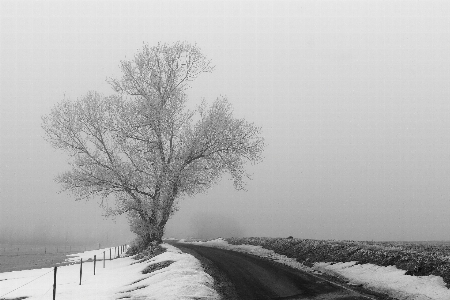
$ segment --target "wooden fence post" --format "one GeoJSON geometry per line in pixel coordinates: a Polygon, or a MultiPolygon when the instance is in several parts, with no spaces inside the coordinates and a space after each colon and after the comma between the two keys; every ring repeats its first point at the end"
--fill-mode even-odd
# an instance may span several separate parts
{"type": "Polygon", "coordinates": [[[81,285],[82,277],[82,264],[83,262],[81,257],[80,264],[80,281],[79,285],[81,285]]]}
{"type": "Polygon", "coordinates": [[[53,293],[53,300],[55,300],[56,292],[56,280],[57,268],[55,265],[54,270],[54,278],[53,293]]]}
{"type": "Polygon", "coordinates": [[[94,255],[94,275],[95,275],[96,261],[96,255],[94,255]]]}

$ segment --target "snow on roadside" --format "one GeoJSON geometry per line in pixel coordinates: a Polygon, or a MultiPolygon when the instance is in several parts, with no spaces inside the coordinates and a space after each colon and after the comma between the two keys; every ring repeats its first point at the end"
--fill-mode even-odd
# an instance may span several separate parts
{"type": "Polygon", "coordinates": [[[346,278],[353,284],[361,284],[370,289],[386,293],[398,299],[407,300],[427,300],[431,299],[436,300],[450,300],[450,290],[446,288],[445,283],[442,277],[433,275],[425,276],[415,276],[405,275],[406,271],[398,269],[394,266],[389,266],[385,267],[372,264],[356,264],[356,262],[341,262],[333,264],[324,262],[314,264],[314,269],[331,274],[342,276],[346,278]]]}
{"type": "MultiPolygon", "coordinates": [[[[93,262],[84,262],[89,258],[93,258],[94,254],[103,259],[103,249],[91,251],[70,256],[68,260],[77,262],[83,257],[83,267],[82,285],[79,285],[80,264],[76,264],[58,267],[57,278],[56,299],[60,300],[79,299],[105,299],[132,298],[161,300],[180,299],[184,300],[201,298],[214,300],[220,297],[213,288],[213,279],[203,271],[201,263],[191,255],[182,252],[177,248],[167,244],[162,244],[167,251],[145,262],[140,262],[129,257],[110,260],[107,254],[106,268],[103,268],[103,261],[97,261],[95,277],[93,273],[93,262]],[[146,274],[141,273],[147,266],[166,261],[174,261],[170,265],[162,269],[146,274]]],[[[0,298],[12,299],[22,297],[29,299],[43,299],[51,297],[53,282],[53,268],[38,269],[0,273],[0,298]]]]}
{"type": "Polygon", "coordinates": [[[398,269],[394,266],[384,267],[371,264],[357,264],[356,262],[324,263],[315,263],[312,269],[300,263],[293,259],[276,253],[272,250],[265,249],[260,246],[246,245],[233,245],[220,238],[215,240],[204,242],[188,242],[181,239],[179,242],[191,243],[199,245],[219,248],[257,255],[261,257],[265,257],[301,270],[312,272],[322,272],[347,278],[351,284],[361,284],[370,289],[385,293],[397,299],[406,300],[450,300],[450,290],[446,288],[443,278],[439,276],[415,276],[405,275],[406,271],[398,269]]]}
{"type": "Polygon", "coordinates": [[[294,259],[288,257],[274,252],[273,250],[269,250],[264,248],[260,246],[246,245],[234,245],[230,244],[226,241],[220,238],[213,240],[204,242],[200,241],[196,241],[192,242],[182,239],[177,242],[182,243],[190,243],[198,245],[213,247],[245,253],[256,255],[261,257],[270,259],[284,264],[301,270],[307,271],[314,272],[312,269],[298,262],[294,259]]]}

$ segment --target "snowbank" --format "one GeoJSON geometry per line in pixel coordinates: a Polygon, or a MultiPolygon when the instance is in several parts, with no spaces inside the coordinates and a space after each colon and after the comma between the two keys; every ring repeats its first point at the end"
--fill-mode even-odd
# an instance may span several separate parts
{"type": "MultiPolygon", "coordinates": [[[[60,300],[79,299],[121,299],[131,298],[163,300],[176,299],[220,299],[217,293],[213,288],[213,279],[203,271],[201,263],[191,255],[183,253],[179,249],[167,244],[163,244],[167,251],[145,262],[139,262],[129,257],[109,260],[109,252],[106,256],[105,267],[103,269],[103,261],[97,261],[95,277],[93,273],[93,262],[84,262],[95,254],[99,258],[103,258],[104,249],[85,252],[70,256],[68,260],[77,262],[83,257],[83,266],[82,284],[79,285],[80,264],[76,264],[59,267],[57,271],[57,278],[56,299],[60,300]],[[146,274],[141,273],[147,266],[165,261],[172,261],[174,262],[165,268],[146,274]]],[[[51,297],[53,285],[53,268],[0,273],[0,298],[7,298],[29,297],[26,299],[42,299],[51,297]]]]}
{"type": "Polygon", "coordinates": [[[445,283],[442,277],[430,275],[428,276],[413,276],[405,275],[406,271],[398,269],[394,266],[384,267],[371,264],[358,264],[354,262],[337,263],[333,264],[329,263],[316,263],[312,269],[298,262],[294,259],[276,253],[272,250],[265,249],[260,246],[246,245],[233,245],[220,238],[215,240],[204,242],[187,242],[182,240],[179,242],[191,243],[199,245],[219,248],[247,253],[270,259],[305,271],[314,272],[324,272],[346,278],[352,284],[360,284],[370,289],[385,293],[395,298],[403,300],[450,300],[450,290],[446,288],[445,283]]]}
{"type": "Polygon", "coordinates": [[[383,267],[372,264],[356,264],[356,262],[347,262],[343,263],[315,263],[314,269],[331,274],[345,277],[349,280],[351,284],[361,284],[370,289],[386,293],[398,299],[410,300],[427,300],[431,299],[436,300],[450,300],[450,291],[446,288],[445,283],[442,277],[430,275],[428,276],[413,276],[405,275],[406,271],[398,269],[394,266],[383,267]]]}

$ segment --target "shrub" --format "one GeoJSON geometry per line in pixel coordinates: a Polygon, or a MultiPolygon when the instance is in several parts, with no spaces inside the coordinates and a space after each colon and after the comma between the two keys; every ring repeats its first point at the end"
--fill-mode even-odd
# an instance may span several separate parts
{"type": "Polygon", "coordinates": [[[382,266],[395,266],[400,269],[405,270],[407,275],[422,276],[432,275],[441,276],[449,288],[450,284],[450,243],[413,243],[391,242],[372,242],[298,239],[251,237],[249,238],[231,238],[225,239],[231,244],[246,244],[260,246],[295,259],[299,262],[303,263],[308,266],[312,266],[316,262],[343,262],[356,261],[361,264],[370,263],[382,266]]]}

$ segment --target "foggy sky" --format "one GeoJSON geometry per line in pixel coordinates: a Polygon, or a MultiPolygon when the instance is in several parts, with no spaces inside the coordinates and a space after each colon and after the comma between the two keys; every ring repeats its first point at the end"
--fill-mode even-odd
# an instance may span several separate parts
{"type": "Polygon", "coordinates": [[[183,40],[197,44],[216,67],[213,73],[202,75],[192,83],[188,95],[193,106],[204,98],[210,102],[220,95],[225,95],[234,106],[236,116],[245,118],[261,127],[267,145],[262,164],[247,167],[254,179],[247,184],[247,192],[236,192],[228,176],[206,194],[180,200],[179,210],[169,222],[166,235],[178,237],[201,235],[289,236],[318,239],[391,240],[450,240],[450,27],[450,4],[446,1],[164,1],[88,1],[0,1],[0,238],[10,233],[27,238],[41,232],[43,239],[68,237],[74,240],[90,235],[90,239],[121,243],[133,238],[125,219],[105,220],[96,202],[75,202],[73,195],[57,192],[61,189],[52,178],[68,168],[66,156],[52,148],[43,138],[41,119],[62,98],[78,99],[92,89],[107,94],[114,93],[104,79],[119,75],[120,59],[130,58],[145,44],[183,40]],[[214,232],[200,230],[206,227],[215,228],[214,232]]]}

